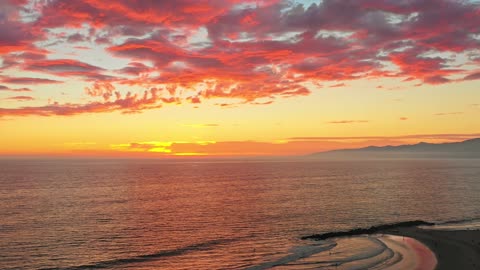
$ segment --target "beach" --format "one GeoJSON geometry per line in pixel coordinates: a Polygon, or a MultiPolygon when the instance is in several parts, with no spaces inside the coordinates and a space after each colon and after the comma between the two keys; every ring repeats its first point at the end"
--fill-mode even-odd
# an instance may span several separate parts
{"type": "Polygon", "coordinates": [[[415,227],[400,227],[402,228],[389,229],[381,232],[381,233],[410,237],[418,240],[430,248],[437,257],[437,266],[435,269],[441,270],[454,269],[480,269],[480,230],[444,230],[430,229],[415,227]]]}
{"type": "Polygon", "coordinates": [[[480,224],[478,220],[464,221],[454,221],[438,224],[418,220],[380,225],[367,228],[359,228],[347,231],[338,231],[312,235],[303,237],[303,239],[310,239],[320,241],[326,241],[333,240],[337,242],[342,239],[349,241],[353,244],[355,239],[359,237],[368,237],[375,238],[383,242],[396,254],[401,254],[401,258],[402,264],[390,263],[386,260],[382,264],[373,265],[376,267],[381,266],[377,269],[390,269],[390,267],[397,269],[411,268],[416,269],[480,269],[480,224]]]}

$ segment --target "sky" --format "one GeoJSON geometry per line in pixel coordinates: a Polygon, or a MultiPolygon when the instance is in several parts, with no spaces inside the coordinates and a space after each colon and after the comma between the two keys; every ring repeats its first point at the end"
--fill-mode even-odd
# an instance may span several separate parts
{"type": "Polygon", "coordinates": [[[421,141],[438,143],[464,140],[480,136],[480,1],[414,0],[326,0],[322,1],[236,0],[137,0],[100,1],[96,0],[0,0],[0,156],[107,156],[111,157],[244,156],[300,155],[333,149],[417,143],[421,141]]]}

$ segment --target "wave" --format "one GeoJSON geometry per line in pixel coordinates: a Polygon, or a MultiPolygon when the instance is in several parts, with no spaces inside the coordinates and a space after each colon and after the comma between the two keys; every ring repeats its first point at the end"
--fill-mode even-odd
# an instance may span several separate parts
{"type": "Polygon", "coordinates": [[[432,226],[436,224],[434,223],[428,222],[420,220],[416,220],[414,221],[409,221],[394,223],[372,226],[368,228],[358,228],[350,230],[345,231],[329,232],[321,234],[316,234],[300,237],[304,240],[308,239],[317,240],[324,240],[335,237],[352,236],[366,234],[372,234],[383,231],[393,229],[404,227],[427,226],[432,226]]]}
{"type": "Polygon", "coordinates": [[[93,269],[102,269],[114,267],[121,265],[135,263],[146,262],[160,259],[166,257],[176,256],[181,255],[185,253],[194,251],[211,249],[213,247],[219,245],[230,243],[238,240],[239,238],[233,239],[218,239],[204,242],[183,247],[176,249],[169,250],[163,251],[157,253],[147,254],[126,258],[122,258],[110,260],[101,261],[88,264],[74,266],[64,267],[42,268],[40,270],[70,270],[93,269]]]}
{"type": "Polygon", "coordinates": [[[473,217],[469,218],[458,220],[444,221],[435,223],[435,225],[442,225],[455,224],[469,222],[476,222],[480,221],[480,217],[473,217]]]}
{"type": "MultiPolygon", "coordinates": [[[[383,233],[394,230],[398,228],[411,227],[427,227],[435,228],[436,226],[454,224],[479,220],[478,218],[472,218],[463,220],[447,221],[435,223],[419,220],[401,222],[377,225],[366,228],[356,228],[351,230],[331,232],[310,235],[301,237],[301,239],[307,240],[324,240],[313,244],[297,247],[291,250],[288,255],[284,256],[273,261],[266,262],[247,268],[249,270],[260,270],[282,265],[287,266],[301,265],[306,266],[310,264],[319,267],[335,267],[352,263],[362,263],[361,269],[375,269],[380,266],[385,267],[393,266],[404,260],[403,255],[406,251],[399,252],[399,247],[392,248],[396,244],[388,239],[391,235],[386,238],[382,236],[373,234],[379,233],[383,233]],[[361,236],[354,238],[371,244],[370,248],[366,248],[361,252],[346,257],[333,259],[326,256],[341,252],[335,251],[343,248],[342,246],[350,246],[353,238],[349,240],[348,236],[361,236]],[[339,237],[338,239],[329,239],[339,237]],[[314,261],[308,261],[309,258],[314,261]]],[[[74,266],[43,268],[40,270],[70,270],[93,269],[107,269],[129,264],[139,263],[157,260],[167,257],[179,256],[189,252],[212,249],[216,246],[226,244],[236,241],[242,238],[234,238],[230,239],[218,239],[186,246],[175,249],[140,255],[131,257],[100,261],[74,266]]]]}
{"type": "Polygon", "coordinates": [[[285,265],[313,255],[314,254],[322,252],[327,251],[333,248],[338,244],[333,242],[331,243],[327,243],[323,245],[317,246],[307,246],[297,247],[288,255],[278,259],[274,261],[262,263],[262,264],[246,268],[246,270],[258,270],[269,269],[273,267],[278,266],[285,265]]]}
{"type": "MultiPolygon", "coordinates": [[[[470,218],[468,219],[440,222],[431,227],[429,227],[429,229],[440,230],[476,230],[480,229],[480,218],[470,218]]],[[[424,226],[420,226],[421,229],[424,226]]]]}
{"type": "Polygon", "coordinates": [[[368,228],[357,228],[345,231],[340,231],[330,232],[319,234],[315,234],[301,237],[302,240],[308,240],[306,239],[317,240],[325,240],[329,238],[339,237],[360,235],[365,234],[373,234],[378,232],[382,232],[388,230],[407,227],[418,227],[416,226],[427,227],[439,228],[445,225],[462,225],[468,223],[480,223],[480,217],[473,217],[459,220],[455,220],[436,222],[429,222],[421,220],[408,221],[393,223],[384,224],[372,226],[368,228]]]}

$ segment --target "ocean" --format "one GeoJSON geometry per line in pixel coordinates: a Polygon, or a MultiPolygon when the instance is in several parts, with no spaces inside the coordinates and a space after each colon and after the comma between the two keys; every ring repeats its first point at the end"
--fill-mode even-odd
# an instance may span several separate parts
{"type": "Polygon", "coordinates": [[[389,244],[390,238],[360,236],[355,238],[324,241],[301,240],[302,236],[396,222],[414,220],[437,222],[476,219],[480,217],[480,159],[326,161],[304,160],[166,160],[44,159],[1,159],[0,164],[0,269],[296,269],[385,269],[398,264],[407,254],[389,244]]]}

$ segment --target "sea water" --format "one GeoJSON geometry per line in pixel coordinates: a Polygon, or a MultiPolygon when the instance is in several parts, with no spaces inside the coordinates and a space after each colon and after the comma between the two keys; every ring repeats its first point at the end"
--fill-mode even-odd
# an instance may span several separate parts
{"type": "Polygon", "coordinates": [[[56,160],[52,159],[12,160],[0,160],[0,269],[268,269],[384,269],[397,264],[408,255],[391,236],[363,236],[347,239],[331,239],[324,241],[301,240],[301,236],[409,220],[421,220],[437,222],[480,218],[480,160],[414,160],[326,161],[304,160],[126,160],[80,159],[56,160]]]}

